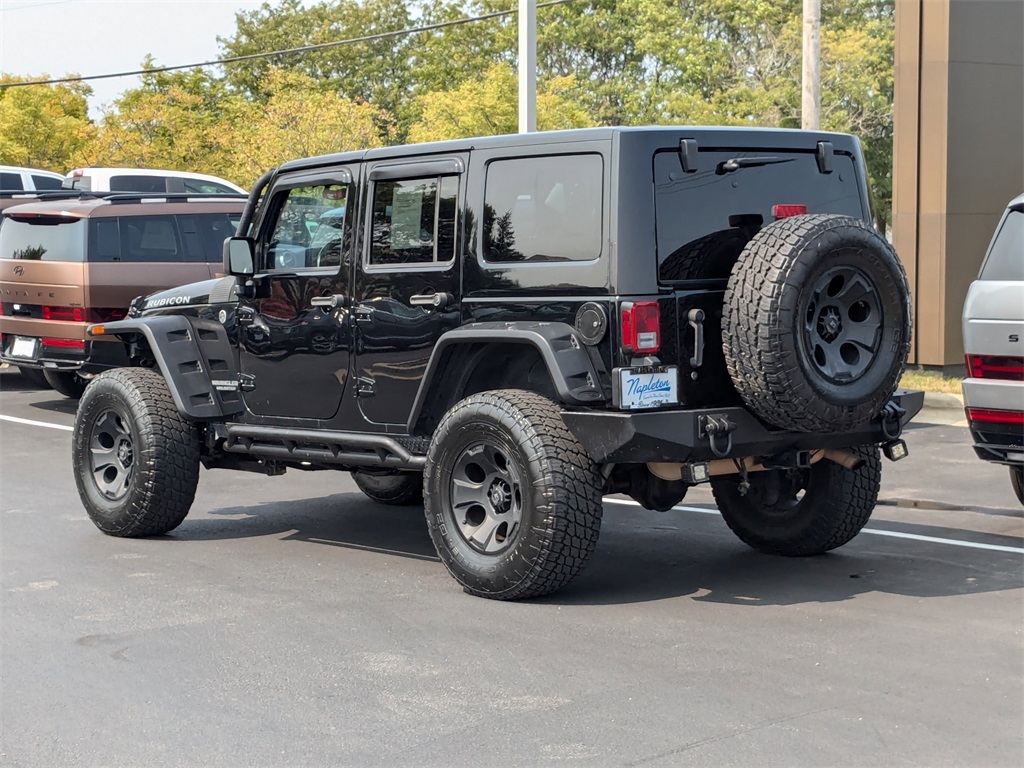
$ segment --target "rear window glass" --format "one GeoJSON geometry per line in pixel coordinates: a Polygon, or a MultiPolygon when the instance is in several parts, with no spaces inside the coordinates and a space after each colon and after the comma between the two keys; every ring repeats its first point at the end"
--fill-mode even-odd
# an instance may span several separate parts
{"type": "Polygon", "coordinates": [[[603,166],[601,155],[582,154],[496,160],[488,165],[485,189],[484,224],[484,259],[490,262],[543,262],[590,261],[601,255],[602,227],[603,166]]]}
{"type": "Polygon", "coordinates": [[[178,262],[203,260],[197,252],[194,258],[188,258],[182,244],[179,239],[174,216],[166,215],[123,217],[119,221],[120,235],[120,262],[178,262]]]}
{"type": "Polygon", "coordinates": [[[81,218],[52,216],[27,219],[8,216],[0,227],[0,257],[5,258],[48,261],[80,262],[84,260],[85,246],[85,223],[81,218]]]}
{"type": "Polygon", "coordinates": [[[1010,211],[992,242],[990,250],[981,272],[980,279],[1006,281],[1024,281],[1024,212],[1010,211]]]}
{"type": "Polygon", "coordinates": [[[216,193],[239,194],[237,191],[223,184],[217,182],[205,180],[199,180],[183,178],[185,192],[194,193],[203,193],[201,194],[216,193]]]}
{"type": "Polygon", "coordinates": [[[374,186],[369,264],[390,266],[418,264],[446,263],[454,258],[455,243],[456,203],[458,191],[458,177],[451,176],[418,179],[377,181],[374,186]]]}
{"type": "Polygon", "coordinates": [[[165,177],[137,175],[121,175],[110,177],[110,191],[144,192],[149,193],[164,193],[168,190],[165,177]]]}
{"type": "Polygon", "coordinates": [[[861,201],[860,186],[852,156],[836,153],[833,157],[833,171],[829,174],[820,174],[814,153],[789,153],[774,151],[700,151],[697,173],[684,173],[678,151],[656,152],[654,159],[656,230],[660,280],[668,282],[690,279],[725,278],[746,242],[763,226],[773,222],[772,207],[778,204],[806,205],[808,213],[837,213],[863,219],[868,218],[861,201]],[[725,171],[723,165],[730,160],[743,157],[772,158],[785,160],[762,165],[742,166],[733,171],[725,171]]]}
{"type": "Polygon", "coordinates": [[[33,175],[32,179],[36,190],[59,190],[62,186],[62,179],[45,176],[33,175]]]}
{"type": "Polygon", "coordinates": [[[23,189],[23,186],[20,174],[11,172],[0,172],[0,189],[8,191],[19,191],[23,189]]]}

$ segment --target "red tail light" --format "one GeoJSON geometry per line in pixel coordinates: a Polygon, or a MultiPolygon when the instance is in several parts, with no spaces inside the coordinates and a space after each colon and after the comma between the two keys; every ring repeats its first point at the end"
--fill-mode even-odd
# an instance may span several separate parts
{"type": "Polygon", "coordinates": [[[639,354],[651,354],[659,352],[661,339],[660,326],[660,310],[657,302],[647,301],[648,302],[623,303],[621,310],[621,326],[622,344],[624,348],[639,354]]]}
{"type": "Polygon", "coordinates": [[[42,306],[42,316],[44,320],[83,322],[85,321],[85,308],[79,307],[42,306]]]}
{"type": "Polygon", "coordinates": [[[807,205],[801,204],[777,204],[772,207],[772,215],[776,220],[794,216],[808,214],[808,209],[807,205]]]}
{"type": "Polygon", "coordinates": [[[98,323],[110,322],[123,319],[127,316],[127,309],[123,308],[92,308],[87,311],[91,322],[98,323]]]}
{"type": "Polygon", "coordinates": [[[1002,356],[966,355],[967,374],[972,378],[995,379],[1018,381],[1024,381],[1024,357],[1002,356]]]}
{"type": "Polygon", "coordinates": [[[49,337],[44,337],[41,344],[45,347],[55,347],[81,349],[85,349],[85,341],[81,340],[49,337]]]}
{"type": "Polygon", "coordinates": [[[1016,425],[1024,426],[1024,412],[1020,411],[1014,411],[987,409],[972,408],[968,407],[966,410],[969,421],[975,422],[995,424],[1016,425]]]}

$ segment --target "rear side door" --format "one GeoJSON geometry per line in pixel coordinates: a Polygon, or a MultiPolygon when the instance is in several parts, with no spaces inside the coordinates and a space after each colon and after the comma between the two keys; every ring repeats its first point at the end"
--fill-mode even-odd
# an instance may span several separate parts
{"type": "Polygon", "coordinates": [[[443,333],[460,325],[461,307],[459,261],[468,153],[459,153],[413,162],[380,161],[368,165],[367,195],[363,207],[362,241],[352,309],[354,350],[356,355],[356,392],[361,413],[368,422],[380,425],[405,425],[434,346],[443,333]]]}

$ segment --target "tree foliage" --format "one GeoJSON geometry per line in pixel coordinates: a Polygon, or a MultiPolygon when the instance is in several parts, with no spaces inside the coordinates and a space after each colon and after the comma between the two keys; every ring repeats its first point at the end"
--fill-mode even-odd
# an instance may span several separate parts
{"type": "MultiPolygon", "coordinates": [[[[30,86],[0,89],[0,164],[33,167],[62,173],[83,162],[86,147],[95,139],[95,128],[87,116],[87,98],[92,89],[80,84],[48,86],[30,86]]],[[[5,83],[48,78],[45,74],[38,77],[19,78],[0,74],[0,83],[5,83]]]]}

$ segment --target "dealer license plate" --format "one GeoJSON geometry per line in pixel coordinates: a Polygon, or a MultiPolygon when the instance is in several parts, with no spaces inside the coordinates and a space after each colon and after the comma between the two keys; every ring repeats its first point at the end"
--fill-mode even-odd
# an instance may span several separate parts
{"type": "Polygon", "coordinates": [[[617,369],[618,379],[618,406],[624,409],[643,409],[678,404],[677,368],[673,366],[648,366],[644,367],[617,369]]]}
{"type": "Polygon", "coordinates": [[[34,359],[36,355],[36,349],[37,339],[33,338],[16,336],[10,348],[10,356],[29,359],[34,359]]]}

